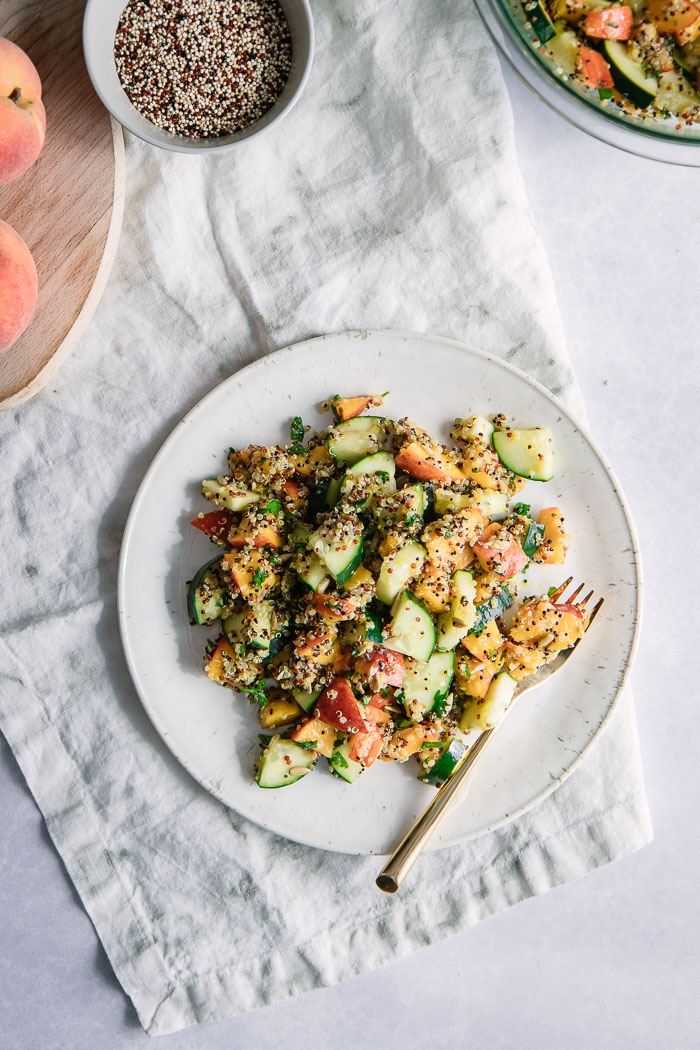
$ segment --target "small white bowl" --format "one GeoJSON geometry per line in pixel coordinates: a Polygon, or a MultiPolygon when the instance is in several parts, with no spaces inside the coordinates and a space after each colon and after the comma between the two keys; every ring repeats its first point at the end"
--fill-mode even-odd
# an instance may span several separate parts
{"type": "Polygon", "coordinates": [[[158,127],[136,110],[124,90],[117,74],[114,53],[114,40],[120,16],[128,0],[87,0],[83,23],[83,47],[87,69],[95,90],[108,111],[129,131],[151,144],[177,152],[194,154],[206,151],[227,150],[263,131],[281,119],[294,105],[302,91],[311,69],[314,47],[314,31],[313,20],[308,0],[279,0],[289,25],[292,41],[292,62],[289,77],[279,97],[272,106],[259,120],[235,133],[216,137],[190,138],[174,134],[158,127]]]}

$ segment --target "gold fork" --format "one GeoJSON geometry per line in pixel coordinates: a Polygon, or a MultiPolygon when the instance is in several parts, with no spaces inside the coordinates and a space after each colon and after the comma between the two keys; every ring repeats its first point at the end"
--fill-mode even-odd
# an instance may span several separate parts
{"type": "MultiPolygon", "coordinates": [[[[462,788],[466,788],[478,758],[484,752],[498,725],[480,734],[450,778],[446,781],[423,813],[401,841],[376,879],[377,887],[388,893],[396,892],[446,813],[457,800],[463,798],[462,788]]],[[[545,665],[518,685],[506,714],[512,709],[515,701],[525,693],[539,686],[562,668],[574,651],[580,639],[574,645],[558,654],[555,660],[545,665]]],[[[573,581],[571,576],[550,595],[550,600],[558,604],[573,605],[584,614],[584,633],[586,633],[603,605],[604,598],[600,598],[590,612],[586,615],[586,607],[593,595],[592,590],[576,605],[576,599],[586,584],[580,584],[565,602],[558,601],[573,581]]]]}

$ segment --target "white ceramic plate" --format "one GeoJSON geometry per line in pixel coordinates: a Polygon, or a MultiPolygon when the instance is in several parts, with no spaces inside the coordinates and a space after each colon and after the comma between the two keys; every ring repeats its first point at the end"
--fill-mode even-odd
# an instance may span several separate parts
{"type": "Polygon", "coordinates": [[[123,641],[132,676],[147,713],[169,748],[196,780],[220,800],[257,824],[298,842],[346,853],[389,853],[435,790],[417,782],[415,764],[378,763],[352,787],[330,776],[322,759],[311,775],[287,789],[263,791],[252,780],[260,727],[246,698],[208,681],[203,672],[203,647],[217,629],[188,625],[185,604],[185,581],[215,553],[209,540],[187,524],[201,508],[212,509],[200,497],[200,479],[224,471],[228,446],[287,442],[291,417],[298,413],[316,429],[328,425],[328,416],[317,415],[316,405],[332,394],[392,391],[385,404],[389,416],[407,416],[445,440],[456,415],[505,412],[515,425],[550,425],[555,432],[556,477],[545,485],[529,482],[521,498],[539,508],[557,504],[564,510],[573,540],[565,569],[538,567],[529,580],[533,594],[571,574],[606,597],[605,613],[562,673],[516,706],[481,761],[468,800],[445,820],[431,845],[455,844],[498,826],[528,809],[571,773],[607,722],[630,665],[639,619],[639,565],[635,535],[619,488],[602,456],[561,405],[544,388],[508,364],[453,341],[409,333],[357,332],[321,337],[272,354],[239,371],[204,398],[175,429],[154,460],[139,489],[125,530],[119,572],[119,611],[123,641]]]}

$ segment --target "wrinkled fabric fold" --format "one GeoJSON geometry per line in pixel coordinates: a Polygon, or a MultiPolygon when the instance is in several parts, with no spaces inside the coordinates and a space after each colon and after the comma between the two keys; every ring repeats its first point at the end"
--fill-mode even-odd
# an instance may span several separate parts
{"type": "Polygon", "coordinates": [[[89,330],[50,388],[33,401],[0,417],[0,456],[7,488],[0,518],[0,561],[7,599],[0,610],[0,723],[119,980],[149,1034],[161,1034],[229,1016],[364,973],[641,847],[651,838],[631,697],[624,696],[605,734],[574,774],[537,807],[494,833],[424,857],[400,895],[392,899],[375,890],[376,859],[329,854],[294,844],[254,826],[210,797],[182,770],[155,733],[132,690],[116,626],[116,569],[121,537],[131,501],[152,456],[179,418],[222,379],[263,353],[313,335],[352,328],[412,329],[455,337],[509,360],[540,380],[581,414],[543,249],[533,227],[515,158],[511,112],[494,53],[469,3],[316,2],[317,56],[304,97],[284,122],[230,154],[203,159],[158,152],[131,138],[127,144],[127,205],[119,253],[107,291],[89,330]]]}

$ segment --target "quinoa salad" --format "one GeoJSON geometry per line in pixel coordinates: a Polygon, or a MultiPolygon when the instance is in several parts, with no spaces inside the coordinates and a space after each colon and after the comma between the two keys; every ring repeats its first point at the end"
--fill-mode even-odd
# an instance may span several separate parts
{"type": "Polygon", "coordinates": [[[540,50],[551,55],[562,73],[595,90],[601,100],[626,112],[676,120],[678,126],[700,122],[700,96],[698,92],[698,78],[700,74],[700,6],[685,0],[632,0],[627,4],[614,3],[609,0],[524,0],[523,5],[527,19],[532,26],[540,50]]]}
{"type": "Polygon", "coordinates": [[[209,679],[249,700],[264,732],[255,776],[260,788],[281,788],[305,778],[322,756],[333,774],[350,784],[378,760],[402,763],[414,758],[420,780],[439,785],[451,775],[477,737],[503,719],[519,682],[577,642],[587,626],[581,608],[559,602],[565,585],[519,600],[528,563],[564,564],[569,541],[561,511],[553,506],[534,511],[520,497],[527,480],[547,482],[554,472],[553,436],[549,428],[513,429],[505,416],[456,418],[446,446],[407,418],[392,420],[383,414],[384,396],[334,397],[320,407],[334,416],[326,431],[310,434],[299,416],[292,420],[289,444],[229,449],[227,473],[202,481],[203,496],[215,506],[190,522],[217,546],[217,554],[188,582],[187,603],[190,622],[220,631],[205,647],[205,669],[209,679]]]}

